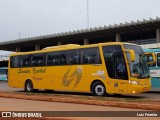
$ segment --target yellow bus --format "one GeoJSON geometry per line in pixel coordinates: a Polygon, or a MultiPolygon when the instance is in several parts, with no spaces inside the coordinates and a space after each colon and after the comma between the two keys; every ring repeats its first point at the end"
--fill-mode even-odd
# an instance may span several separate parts
{"type": "Polygon", "coordinates": [[[19,88],[24,88],[26,92],[31,92],[35,90],[41,89],[46,90],[70,91],[79,92],[91,92],[95,95],[100,96],[107,94],[131,94],[149,91],[151,86],[149,68],[143,51],[141,47],[137,45],[128,43],[116,42],[109,42],[107,43],[103,43],[87,45],[80,45],[72,44],[50,47],[48,47],[38,51],[26,52],[20,52],[11,54],[10,57],[8,71],[8,82],[10,87],[19,88]]]}

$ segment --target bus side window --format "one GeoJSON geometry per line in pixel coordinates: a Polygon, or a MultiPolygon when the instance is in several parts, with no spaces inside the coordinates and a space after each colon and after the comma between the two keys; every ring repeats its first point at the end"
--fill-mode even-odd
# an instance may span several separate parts
{"type": "Polygon", "coordinates": [[[95,63],[95,56],[89,56],[88,59],[88,63],[95,63]]]}
{"type": "Polygon", "coordinates": [[[15,56],[17,57],[14,57],[14,61],[13,64],[15,65],[13,65],[15,68],[21,66],[19,65],[20,61],[20,57],[19,56],[15,56]]]}
{"type": "Polygon", "coordinates": [[[39,60],[38,63],[39,66],[42,66],[44,62],[43,60],[39,60]]]}
{"type": "Polygon", "coordinates": [[[66,65],[67,64],[67,60],[66,55],[62,50],[60,58],[60,64],[62,65],[66,65]]]}
{"type": "Polygon", "coordinates": [[[23,67],[23,59],[21,58],[20,60],[19,67],[23,67]]]}
{"type": "Polygon", "coordinates": [[[23,67],[29,67],[30,65],[30,59],[29,55],[23,55],[21,58],[23,62],[22,68],[23,67]]]}
{"type": "Polygon", "coordinates": [[[81,49],[81,63],[86,64],[100,64],[101,62],[101,60],[99,55],[99,51],[98,47],[93,47],[95,48],[87,48],[81,49]]]}
{"type": "Polygon", "coordinates": [[[62,58],[61,61],[62,64],[66,64],[66,58],[62,58]]]}
{"type": "Polygon", "coordinates": [[[15,61],[15,57],[11,57],[10,60],[10,66],[11,68],[15,68],[16,66],[15,61]]]}
{"type": "Polygon", "coordinates": [[[95,62],[96,64],[101,63],[100,55],[99,50],[98,48],[97,53],[95,58],[95,62]]]}
{"type": "Polygon", "coordinates": [[[47,56],[46,59],[46,61],[47,65],[56,66],[56,65],[60,65],[61,53],[62,52],[51,52],[53,53],[49,53],[45,56],[47,56]]]}
{"type": "Polygon", "coordinates": [[[85,54],[83,57],[83,63],[88,63],[88,58],[85,54]]]}
{"type": "Polygon", "coordinates": [[[11,57],[11,67],[16,67],[14,68],[19,67],[26,67],[30,66],[29,60],[29,56],[27,55],[23,55],[21,56],[11,57]]]}
{"type": "Polygon", "coordinates": [[[10,67],[13,68],[14,66],[13,61],[14,63],[14,57],[10,57],[10,67]]]}
{"type": "Polygon", "coordinates": [[[59,59],[53,59],[53,65],[59,65],[60,63],[59,59]]]}
{"type": "Polygon", "coordinates": [[[28,60],[26,60],[24,64],[25,64],[26,67],[30,65],[28,60]]]}
{"type": "Polygon", "coordinates": [[[47,65],[53,65],[53,64],[52,60],[48,60],[47,63],[47,65]]]}
{"type": "Polygon", "coordinates": [[[31,59],[32,59],[32,63],[31,61],[32,65],[33,66],[43,66],[44,64],[44,55],[42,54],[34,54],[31,59]]]}
{"type": "Polygon", "coordinates": [[[70,63],[73,64],[77,64],[77,58],[73,57],[71,58],[70,59],[70,63]]]}
{"type": "Polygon", "coordinates": [[[34,60],[32,62],[32,66],[38,66],[38,61],[34,60]]]}
{"type": "Polygon", "coordinates": [[[78,64],[79,62],[79,51],[77,50],[70,50],[66,52],[67,60],[68,60],[68,64],[75,65],[73,64],[78,64]]]}

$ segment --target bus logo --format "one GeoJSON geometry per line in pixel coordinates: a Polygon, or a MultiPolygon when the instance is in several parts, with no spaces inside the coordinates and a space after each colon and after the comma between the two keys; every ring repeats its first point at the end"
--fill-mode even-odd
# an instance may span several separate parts
{"type": "Polygon", "coordinates": [[[82,77],[82,67],[80,66],[77,67],[69,77],[69,75],[72,67],[70,65],[70,67],[67,71],[63,77],[63,82],[62,80],[63,85],[67,87],[68,86],[70,85],[73,80],[75,80],[75,83],[73,89],[75,88],[80,81],[82,77]]]}

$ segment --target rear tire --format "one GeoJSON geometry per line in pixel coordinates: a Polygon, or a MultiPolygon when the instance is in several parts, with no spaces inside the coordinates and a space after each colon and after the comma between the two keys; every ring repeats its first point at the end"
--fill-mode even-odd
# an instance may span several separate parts
{"type": "Polygon", "coordinates": [[[92,91],[93,95],[98,96],[105,96],[106,94],[106,89],[103,83],[98,81],[96,82],[92,85],[92,91]]]}
{"type": "Polygon", "coordinates": [[[28,92],[33,92],[33,83],[29,80],[30,81],[26,81],[25,86],[25,91],[28,92]]]}

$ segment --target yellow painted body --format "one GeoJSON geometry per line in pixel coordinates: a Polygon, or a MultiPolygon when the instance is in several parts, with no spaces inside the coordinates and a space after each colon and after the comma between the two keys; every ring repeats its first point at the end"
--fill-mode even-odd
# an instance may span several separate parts
{"type": "MultiPolygon", "coordinates": [[[[103,82],[106,88],[106,92],[108,93],[127,94],[131,94],[136,93],[145,92],[149,90],[151,85],[150,82],[150,78],[146,79],[139,79],[133,78],[129,75],[129,80],[125,80],[115,79],[110,78],[107,73],[107,71],[104,60],[102,50],[102,46],[105,45],[114,45],[112,44],[119,45],[123,43],[101,43],[103,44],[88,45],[84,46],[64,47],[47,49],[39,51],[29,52],[23,53],[25,52],[15,53],[10,56],[14,56],[27,54],[40,53],[56,51],[67,50],[81,48],[87,48],[92,47],[99,46],[102,63],[102,64],[79,65],[75,65],[55,66],[31,67],[19,68],[10,68],[10,63],[9,61],[8,76],[8,82],[10,87],[19,88],[24,88],[26,80],[31,80],[35,89],[46,89],[67,91],[86,92],[90,92],[91,90],[91,84],[96,80],[103,82]],[[129,81],[130,80],[134,80],[139,82],[141,84],[139,85],[134,85],[129,83],[129,81]],[[115,84],[118,84],[118,87],[115,87],[115,84]]],[[[129,71],[128,71],[128,75],[131,72],[129,71]]],[[[127,67],[129,67],[128,64],[127,67]]]]}

